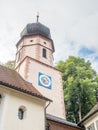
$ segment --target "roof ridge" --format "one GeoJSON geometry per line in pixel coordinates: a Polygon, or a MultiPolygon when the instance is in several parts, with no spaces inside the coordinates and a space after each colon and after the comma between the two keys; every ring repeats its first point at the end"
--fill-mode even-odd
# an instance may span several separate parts
{"type": "Polygon", "coordinates": [[[46,118],[50,120],[64,124],[68,125],[69,126],[73,126],[74,127],[83,129],[84,128],[80,127],[75,123],[70,122],[65,119],[58,117],[48,114],[46,114],[46,118]]]}

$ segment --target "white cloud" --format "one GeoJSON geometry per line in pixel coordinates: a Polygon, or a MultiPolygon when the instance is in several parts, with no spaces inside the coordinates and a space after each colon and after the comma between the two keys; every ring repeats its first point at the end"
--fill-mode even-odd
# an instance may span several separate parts
{"type": "Polygon", "coordinates": [[[56,51],[54,55],[55,59],[55,63],[56,62],[63,59],[64,60],[70,55],[78,56],[78,53],[80,49],[84,46],[90,49],[93,49],[95,52],[93,56],[86,57],[86,59],[90,59],[95,69],[96,67],[98,62],[91,59],[93,57],[98,55],[98,4],[98,0],[41,0],[43,1],[37,0],[14,0],[16,1],[10,0],[2,0],[4,1],[0,1],[0,50],[1,48],[0,55],[0,60],[1,62],[5,62],[8,60],[14,59],[15,55],[16,48],[15,46],[20,37],[20,33],[27,23],[36,22],[36,14],[39,10],[40,15],[40,19],[39,17],[40,22],[46,25],[50,28],[51,34],[55,45],[56,51]]]}
{"type": "Polygon", "coordinates": [[[83,44],[88,47],[89,47],[93,48],[92,47],[96,48],[96,43],[98,43],[98,35],[97,37],[98,31],[98,14],[92,14],[94,15],[90,15],[86,18],[81,21],[80,21],[74,26],[73,27],[70,31],[69,34],[69,39],[74,41],[78,43],[79,44],[83,45],[83,44]]]}

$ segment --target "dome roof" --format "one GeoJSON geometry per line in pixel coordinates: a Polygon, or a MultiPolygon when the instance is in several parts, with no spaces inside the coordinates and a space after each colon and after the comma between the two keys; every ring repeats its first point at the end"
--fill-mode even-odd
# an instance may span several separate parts
{"type": "Polygon", "coordinates": [[[50,29],[44,25],[38,22],[34,23],[28,24],[27,25],[23,30],[21,33],[21,37],[29,35],[41,35],[51,40],[53,40],[51,38],[50,29]]]}
{"type": "MultiPolygon", "coordinates": [[[[53,51],[54,53],[55,50],[53,41],[51,37],[50,30],[49,28],[39,22],[35,22],[37,23],[30,23],[26,25],[26,26],[21,33],[21,39],[25,36],[36,35],[40,35],[50,40],[51,40],[53,51]]],[[[18,42],[16,46],[18,46],[19,42],[18,42]]]]}

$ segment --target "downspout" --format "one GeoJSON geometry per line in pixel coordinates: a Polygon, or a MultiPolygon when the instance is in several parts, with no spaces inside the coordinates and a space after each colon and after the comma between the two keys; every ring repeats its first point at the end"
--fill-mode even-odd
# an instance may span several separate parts
{"type": "Polygon", "coordinates": [[[46,124],[47,126],[46,119],[46,110],[50,104],[51,102],[50,100],[49,102],[44,109],[45,119],[45,130],[46,130],[46,124]]]}

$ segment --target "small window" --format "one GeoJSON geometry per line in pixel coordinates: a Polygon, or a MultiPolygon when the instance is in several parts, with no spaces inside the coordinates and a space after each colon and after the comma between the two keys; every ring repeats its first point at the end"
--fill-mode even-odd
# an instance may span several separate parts
{"type": "Polygon", "coordinates": [[[43,52],[42,53],[44,54],[42,54],[45,59],[46,57],[46,49],[43,48],[43,52]]]}
{"type": "Polygon", "coordinates": [[[88,130],[95,130],[95,127],[93,122],[88,128],[88,130]]]}
{"type": "Polygon", "coordinates": [[[97,130],[98,130],[98,121],[97,119],[96,124],[97,130]]]}
{"type": "Polygon", "coordinates": [[[30,40],[30,42],[33,42],[33,40],[30,40]]]}
{"type": "Polygon", "coordinates": [[[0,93],[0,103],[1,105],[2,96],[0,93]]]}
{"type": "Polygon", "coordinates": [[[24,110],[20,108],[18,111],[18,117],[21,121],[23,118],[24,114],[24,110]]]}
{"type": "Polygon", "coordinates": [[[46,44],[46,42],[43,43],[46,44]]]}

